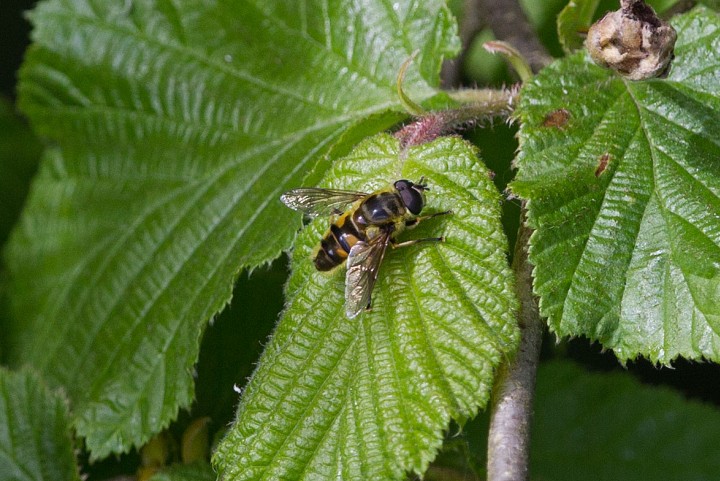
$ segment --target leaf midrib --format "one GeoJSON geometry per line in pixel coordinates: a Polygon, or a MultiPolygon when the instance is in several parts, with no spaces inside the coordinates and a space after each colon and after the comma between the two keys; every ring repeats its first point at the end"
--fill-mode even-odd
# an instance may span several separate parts
{"type": "MultiPolygon", "coordinates": [[[[136,30],[125,28],[109,23],[98,17],[78,16],[69,11],[53,11],[42,14],[71,24],[78,23],[133,37],[140,43],[145,43],[175,52],[191,59],[197,63],[226,74],[239,80],[247,82],[267,92],[272,96],[279,96],[293,99],[303,104],[329,112],[337,112],[325,105],[311,102],[295,92],[256,78],[240,70],[231,68],[227,65],[217,61],[213,58],[186,46],[163,42],[155,38],[147,36],[136,30]]],[[[371,73],[358,70],[356,66],[345,57],[332,50],[328,49],[316,40],[290,28],[273,17],[264,17],[278,25],[288,29],[290,33],[295,33],[301,37],[309,39],[323,50],[338,57],[350,72],[354,72],[359,76],[366,79],[380,91],[391,92],[392,88],[371,73]]],[[[418,93],[418,101],[422,101],[433,93],[418,93]]],[[[390,105],[399,106],[399,100],[390,105]]]]}
{"type": "MultiPolygon", "coordinates": [[[[33,105],[32,109],[45,115],[57,112],[65,112],[69,115],[80,115],[86,112],[92,114],[111,114],[126,115],[131,118],[144,119],[155,121],[167,122],[171,125],[183,126],[191,128],[197,132],[201,132],[205,129],[212,129],[223,135],[232,135],[240,132],[246,135],[251,135],[236,128],[231,124],[191,122],[186,119],[179,120],[174,118],[143,110],[134,110],[124,107],[94,104],[89,106],[73,106],[65,105],[44,108],[33,105]]],[[[397,102],[389,100],[385,102],[366,109],[344,113],[309,124],[304,128],[294,131],[287,132],[280,136],[258,137],[264,141],[270,141],[274,145],[294,141],[305,137],[320,130],[340,124],[347,124],[361,118],[366,118],[384,111],[390,111],[394,107],[398,106],[397,102]]],[[[260,145],[261,150],[268,147],[264,145],[260,145]]],[[[303,125],[299,121],[297,125],[303,125]]]]}
{"type": "MultiPolygon", "coordinates": [[[[571,291],[576,283],[578,269],[587,252],[588,244],[591,238],[599,217],[596,215],[592,225],[589,229],[588,233],[583,242],[580,253],[577,258],[577,261],[573,267],[569,280],[567,289],[564,292],[562,303],[558,306],[560,310],[558,314],[557,325],[560,326],[565,319],[565,314],[571,291]]],[[[609,112],[624,98],[626,94],[634,101],[628,87],[620,91],[611,104],[607,107],[590,133],[583,138],[583,142],[579,142],[578,145],[582,145],[596,133],[597,129],[607,117],[609,112]]],[[[598,214],[602,209],[612,177],[602,193],[602,199],[599,199],[600,207],[598,214]]],[[[627,152],[628,146],[624,146],[623,155],[627,152]]],[[[637,133],[628,137],[630,142],[637,133]]],[[[641,122],[639,122],[637,129],[641,129],[641,122]]],[[[600,84],[603,80],[592,82],[600,84]]],[[[639,111],[637,113],[639,120],[641,117],[639,111]]],[[[591,195],[588,191],[584,196],[591,195]]],[[[636,110],[638,108],[636,101],[635,103],[636,110]]],[[[625,284],[623,284],[623,292],[625,288],[625,284]]],[[[575,155],[575,160],[579,157],[575,155]]],[[[576,201],[574,197],[571,201],[576,201]]]]}
{"type": "MultiPolygon", "coordinates": [[[[684,218],[666,207],[663,197],[657,190],[657,166],[662,161],[657,158],[657,152],[661,153],[681,171],[691,182],[702,186],[703,190],[720,202],[720,195],[714,192],[698,178],[694,176],[679,162],[671,155],[659,146],[655,147],[647,131],[643,129],[645,137],[652,160],[653,170],[653,195],[657,200],[657,205],[669,234],[669,223],[668,218],[671,216],[687,222],[684,218]]],[[[691,135],[705,139],[720,148],[720,139],[701,134],[655,111],[649,109],[643,104],[636,101],[635,97],[631,95],[637,106],[639,118],[649,118],[646,116],[655,116],[664,120],[681,130],[691,135]]],[[[695,301],[695,295],[687,278],[687,272],[673,260],[677,254],[675,252],[676,244],[670,240],[672,236],[668,235],[668,246],[670,250],[668,256],[667,269],[674,264],[682,275],[688,293],[695,301]]],[[[663,353],[673,352],[667,344],[668,336],[663,331],[663,353]]],[[[705,317],[705,313],[701,311],[706,324],[716,335],[720,334],[705,317]]],[[[698,229],[698,233],[703,235],[710,244],[717,245],[702,230],[698,229]]],[[[676,92],[688,98],[686,94],[674,84],[670,84],[676,92]]],[[[624,300],[624,291],[628,284],[624,282],[622,300],[624,300]]],[[[672,360],[659,357],[665,361],[672,360]]],[[[664,319],[667,323],[668,319],[666,315],[664,319]]],[[[696,99],[689,98],[693,103],[696,99]]],[[[678,354],[682,355],[687,353],[679,352],[678,354]]],[[[700,351],[694,348],[696,353],[700,351]]],[[[646,125],[650,120],[646,120],[646,125]]]]}

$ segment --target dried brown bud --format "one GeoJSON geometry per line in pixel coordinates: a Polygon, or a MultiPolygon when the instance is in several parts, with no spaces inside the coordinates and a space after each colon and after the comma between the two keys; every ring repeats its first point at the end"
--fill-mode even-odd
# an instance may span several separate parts
{"type": "Polygon", "coordinates": [[[586,41],[586,46],[592,58],[597,64],[615,70],[621,75],[632,80],[640,80],[660,76],[666,72],[673,57],[673,49],[677,36],[675,31],[669,24],[658,17],[652,8],[640,0],[623,0],[621,9],[607,14],[590,27],[586,41]]]}

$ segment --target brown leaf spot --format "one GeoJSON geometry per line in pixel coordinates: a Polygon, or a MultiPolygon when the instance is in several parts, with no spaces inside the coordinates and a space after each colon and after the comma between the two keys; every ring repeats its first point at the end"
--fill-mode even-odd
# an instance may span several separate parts
{"type": "Polygon", "coordinates": [[[565,127],[570,117],[570,112],[563,108],[552,111],[547,114],[544,119],[543,123],[543,127],[551,127],[561,129],[565,127]]]}
{"type": "Polygon", "coordinates": [[[609,163],[612,155],[606,152],[599,157],[597,167],[595,171],[595,176],[598,177],[605,171],[609,163]]]}

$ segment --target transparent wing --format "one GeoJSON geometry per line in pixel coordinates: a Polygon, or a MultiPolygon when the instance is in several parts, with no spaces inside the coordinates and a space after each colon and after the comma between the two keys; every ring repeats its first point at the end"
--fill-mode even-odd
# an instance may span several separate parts
{"type": "Polygon", "coordinates": [[[305,213],[311,216],[316,216],[320,214],[329,214],[333,213],[338,214],[344,211],[341,207],[368,196],[364,192],[315,188],[299,188],[287,192],[282,195],[280,199],[287,206],[291,208],[305,213]]]}
{"type": "Polygon", "coordinates": [[[371,296],[381,263],[391,236],[387,232],[367,242],[359,242],[352,247],[348,255],[345,292],[346,314],[348,318],[353,318],[370,305],[371,296]]]}

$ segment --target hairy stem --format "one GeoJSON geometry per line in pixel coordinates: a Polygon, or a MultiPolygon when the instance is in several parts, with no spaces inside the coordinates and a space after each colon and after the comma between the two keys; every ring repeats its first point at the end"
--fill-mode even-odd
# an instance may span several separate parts
{"type": "Polygon", "coordinates": [[[448,94],[454,99],[462,104],[460,107],[426,114],[418,117],[395,133],[395,137],[400,139],[403,149],[429,142],[440,136],[464,127],[495,118],[506,118],[511,114],[517,99],[518,91],[515,87],[508,89],[486,89],[449,91],[448,94]]]}
{"type": "Polygon", "coordinates": [[[463,89],[451,91],[447,91],[448,95],[455,100],[463,104],[457,111],[457,117],[463,117],[462,122],[474,119],[478,119],[494,117],[506,117],[511,113],[518,98],[518,88],[505,88],[503,89],[463,89]]]}
{"type": "Polygon", "coordinates": [[[523,205],[522,216],[513,261],[513,270],[516,276],[516,290],[520,303],[518,318],[521,331],[521,339],[519,349],[515,358],[501,367],[496,384],[493,396],[488,444],[488,456],[487,477],[488,481],[519,481],[528,479],[530,429],[535,382],[543,329],[539,314],[538,305],[532,291],[532,266],[528,260],[528,243],[532,230],[525,225],[526,210],[523,205]]]}

